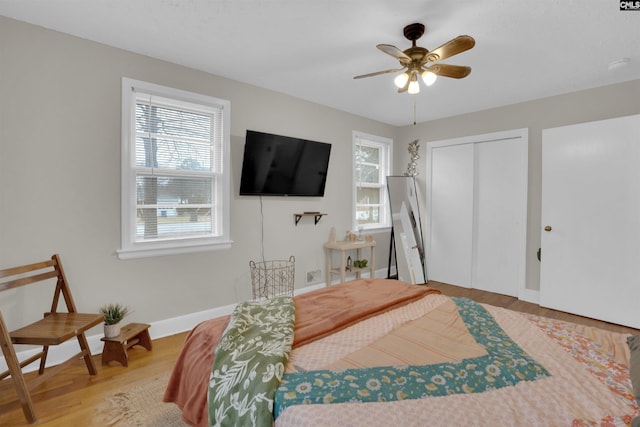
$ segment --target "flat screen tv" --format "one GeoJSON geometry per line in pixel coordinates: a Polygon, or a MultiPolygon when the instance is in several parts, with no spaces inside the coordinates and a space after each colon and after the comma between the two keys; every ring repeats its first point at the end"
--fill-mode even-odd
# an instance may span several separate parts
{"type": "Polygon", "coordinates": [[[331,144],[247,130],[244,152],[239,195],[290,196],[323,197],[324,193],[331,148],[331,144]]]}

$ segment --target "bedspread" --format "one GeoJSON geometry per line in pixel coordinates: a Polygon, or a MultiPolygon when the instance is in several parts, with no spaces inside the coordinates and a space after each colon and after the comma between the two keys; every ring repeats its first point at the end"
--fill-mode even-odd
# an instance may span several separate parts
{"type": "MultiPolygon", "coordinates": [[[[387,365],[379,361],[372,367],[323,370],[286,374],[276,393],[275,417],[288,406],[304,404],[323,404],[353,402],[387,402],[423,398],[427,396],[443,396],[466,393],[478,393],[515,385],[522,381],[533,381],[549,376],[548,372],[517,345],[498,325],[491,315],[479,304],[464,298],[452,298],[460,317],[470,334],[485,351],[483,355],[442,363],[424,364],[417,360],[415,364],[387,365]]],[[[422,333],[430,324],[428,317],[424,316],[392,332],[391,337],[403,336],[403,341],[408,341],[418,352],[422,344],[430,343],[429,336],[422,333]],[[414,323],[421,323],[422,327],[414,328],[414,323]]],[[[411,353],[409,347],[396,339],[388,340],[384,338],[366,348],[358,358],[351,356],[351,360],[372,360],[365,353],[387,352],[389,343],[411,353]]]]}
{"type": "MultiPolygon", "coordinates": [[[[378,279],[360,279],[321,289],[294,297],[296,317],[293,347],[295,348],[323,337],[378,314],[410,303],[430,294],[440,294],[438,290],[423,286],[410,285],[396,280],[378,279]]],[[[210,373],[214,358],[214,351],[229,321],[229,316],[224,316],[201,323],[194,328],[187,337],[173,370],[163,398],[164,402],[174,402],[181,408],[183,421],[194,426],[204,426],[208,425],[207,394],[210,373]]]]}
{"type": "MultiPolygon", "coordinates": [[[[377,426],[400,425],[404,426],[499,425],[558,426],[603,426],[628,425],[633,417],[640,412],[632,394],[627,366],[596,343],[568,324],[495,307],[483,305],[512,341],[551,375],[532,381],[521,381],[514,385],[495,389],[489,388],[480,393],[465,393],[389,402],[348,403],[296,405],[286,408],[276,420],[276,427],[333,426],[350,425],[377,426]]],[[[449,302],[450,298],[440,295],[432,295],[417,302],[357,324],[336,334],[292,351],[289,361],[302,371],[320,369],[337,363],[387,335],[389,330],[428,313],[449,302]],[[368,331],[380,331],[372,334],[368,331]]],[[[608,333],[617,342],[623,341],[625,335],[608,333]]]]}

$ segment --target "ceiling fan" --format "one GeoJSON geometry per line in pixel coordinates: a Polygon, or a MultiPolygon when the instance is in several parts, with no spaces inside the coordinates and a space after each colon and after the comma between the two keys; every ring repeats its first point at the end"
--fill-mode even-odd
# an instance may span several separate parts
{"type": "Polygon", "coordinates": [[[357,76],[353,79],[365,78],[383,74],[405,71],[395,78],[394,82],[398,88],[398,93],[408,92],[410,94],[417,94],[420,90],[418,79],[419,74],[427,86],[431,86],[438,76],[460,79],[466,77],[471,72],[471,68],[467,66],[452,65],[438,63],[440,61],[475,47],[475,40],[467,35],[461,35],[451,40],[431,51],[416,45],[416,41],[424,34],[425,26],[419,23],[413,23],[405,27],[403,31],[405,37],[412,42],[412,46],[403,51],[392,45],[379,43],[376,47],[385,53],[397,59],[402,67],[357,76]]]}

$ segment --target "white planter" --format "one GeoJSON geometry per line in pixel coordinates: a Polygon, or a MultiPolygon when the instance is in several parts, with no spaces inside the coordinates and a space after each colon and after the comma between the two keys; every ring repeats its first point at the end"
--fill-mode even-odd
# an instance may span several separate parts
{"type": "Polygon", "coordinates": [[[111,338],[115,337],[119,335],[121,331],[121,328],[120,323],[111,325],[104,324],[104,334],[106,338],[111,338]]]}

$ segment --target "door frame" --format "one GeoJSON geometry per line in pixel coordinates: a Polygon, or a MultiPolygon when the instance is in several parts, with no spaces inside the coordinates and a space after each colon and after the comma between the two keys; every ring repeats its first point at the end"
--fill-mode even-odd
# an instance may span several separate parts
{"type": "MultiPolygon", "coordinates": [[[[527,236],[528,177],[528,128],[515,129],[490,133],[427,142],[426,157],[425,235],[426,241],[425,248],[426,264],[428,265],[431,258],[432,202],[432,194],[433,168],[432,161],[434,148],[466,144],[474,145],[479,143],[504,140],[518,139],[525,145],[521,156],[522,190],[524,195],[519,209],[521,224],[519,237],[519,251],[517,271],[517,281],[514,285],[514,291],[518,298],[527,301],[537,300],[539,292],[526,288],[526,258],[527,236]]],[[[472,203],[474,211],[473,215],[472,258],[472,263],[471,267],[472,279],[471,287],[473,287],[473,277],[476,268],[474,260],[477,249],[477,244],[475,236],[476,218],[475,212],[477,205],[475,199],[472,203]]],[[[474,179],[474,195],[477,182],[477,169],[476,158],[474,154],[474,169],[473,173],[474,179]]]]}

